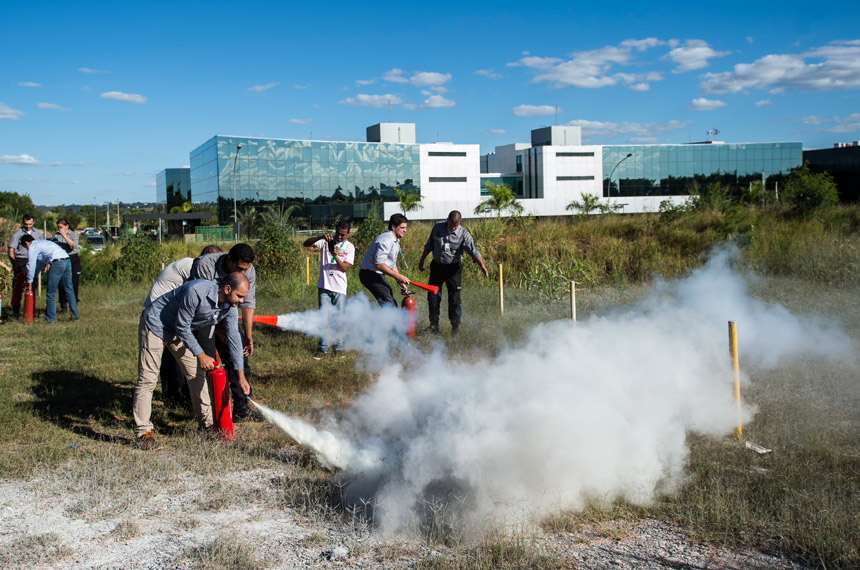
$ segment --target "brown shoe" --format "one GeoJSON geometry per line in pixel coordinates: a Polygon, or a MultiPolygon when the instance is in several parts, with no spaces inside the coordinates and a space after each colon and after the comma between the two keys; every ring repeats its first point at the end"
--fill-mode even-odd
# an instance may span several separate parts
{"type": "Polygon", "coordinates": [[[151,431],[150,431],[143,434],[143,435],[136,439],[137,444],[139,449],[146,451],[150,451],[160,449],[161,445],[155,439],[151,431]]]}

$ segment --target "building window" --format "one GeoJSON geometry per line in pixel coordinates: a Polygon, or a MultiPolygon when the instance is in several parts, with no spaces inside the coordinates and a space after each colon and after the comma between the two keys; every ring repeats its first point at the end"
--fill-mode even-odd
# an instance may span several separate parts
{"type": "Polygon", "coordinates": [[[435,157],[433,156],[444,157],[466,157],[468,153],[464,152],[449,152],[433,151],[428,152],[428,156],[435,157]]]}
{"type": "Polygon", "coordinates": [[[567,181],[588,180],[595,180],[594,176],[557,176],[557,181],[567,181]]]}
{"type": "Polygon", "coordinates": [[[468,177],[430,177],[428,181],[432,183],[435,182],[466,182],[468,177]]]}
{"type": "Polygon", "coordinates": [[[555,154],[558,157],[593,157],[595,152],[559,152],[555,154]]]}
{"type": "Polygon", "coordinates": [[[523,166],[522,155],[517,155],[516,158],[516,172],[522,172],[523,170],[523,166]]]}

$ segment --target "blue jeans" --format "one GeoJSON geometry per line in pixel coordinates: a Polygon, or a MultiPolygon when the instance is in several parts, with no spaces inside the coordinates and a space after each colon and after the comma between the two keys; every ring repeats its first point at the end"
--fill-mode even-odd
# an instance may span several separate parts
{"type": "MultiPolygon", "coordinates": [[[[320,288],[318,290],[318,305],[321,311],[328,313],[330,318],[331,307],[334,307],[338,313],[342,313],[345,307],[346,295],[320,288]]],[[[328,348],[327,341],[324,337],[320,337],[318,344],[318,350],[322,352],[327,352],[328,348]]],[[[339,335],[334,343],[333,348],[335,352],[341,351],[342,344],[339,335]]],[[[335,316],[333,320],[326,319],[332,323],[332,329],[337,329],[337,317],[335,316]]]]}
{"type": "Polygon", "coordinates": [[[72,318],[78,318],[77,301],[74,292],[72,279],[71,262],[69,258],[52,261],[48,274],[48,283],[46,297],[46,309],[45,318],[47,322],[53,323],[56,317],[56,301],[57,293],[60,283],[63,286],[69,306],[72,318]]]}

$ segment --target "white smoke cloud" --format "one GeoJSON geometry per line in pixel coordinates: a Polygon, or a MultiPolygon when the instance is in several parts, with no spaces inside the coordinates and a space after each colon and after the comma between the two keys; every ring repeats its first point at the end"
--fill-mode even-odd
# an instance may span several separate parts
{"type": "MultiPolygon", "coordinates": [[[[399,311],[373,309],[363,296],[351,299],[339,323],[332,325],[328,315],[313,312],[280,316],[280,327],[328,337],[342,332],[345,346],[366,353],[368,366],[379,374],[375,384],[338,417],[327,417],[321,430],[263,408],[264,414],[304,445],[316,450],[323,462],[340,468],[348,497],[357,505],[371,505],[375,522],[385,531],[397,532],[426,524],[426,512],[444,513],[445,522],[465,532],[479,533],[492,527],[535,523],[556,510],[581,508],[587,499],[610,501],[618,496],[643,504],[683,483],[689,453],[685,437],[691,432],[720,436],[731,433],[737,420],[727,346],[727,320],[737,320],[742,368],[774,366],[787,358],[815,356],[850,358],[851,344],[840,329],[749,297],[745,280],[729,269],[730,255],[722,253],[683,281],[658,283],[650,297],[637,305],[574,324],[565,320],[536,325],[522,341],[502,349],[496,358],[452,359],[439,346],[429,354],[418,353],[402,336],[404,321],[399,311]]],[[[744,404],[743,421],[751,420],[754,410],[744,404]]]]}

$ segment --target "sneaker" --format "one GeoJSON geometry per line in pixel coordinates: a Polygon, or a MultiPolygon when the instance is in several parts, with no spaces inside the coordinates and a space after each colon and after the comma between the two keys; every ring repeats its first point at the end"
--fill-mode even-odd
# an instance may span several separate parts
{"type": "Polygon", "coordinates": [[[151,431],[145,433],[141,436],[136,439],[136,441],[138,448],[145,451],[149,451],[156,450],[161,448],[161,444],[158,443],[153,436],[151,431]]]}
{"type": "Polygon", "coordinates": [[[313,359],[317,360],[321,360],[323,358],[327,355],[327,352],[321,350],[317,350],[313,355],[313,359]]]}
{"type": "Polygon", "coordinates": [[[439,329],[437,325],[430,325],[423,331],[427,334],[434,334],[438,335],[439,333],[439,329]]]}
{"type": "Polygon", "coordinates": [[[340,359],[345,358],[345,356],[344,352],[340,349],[334,349],[333,354],[335,358],[339,358],[340,359]]]}

